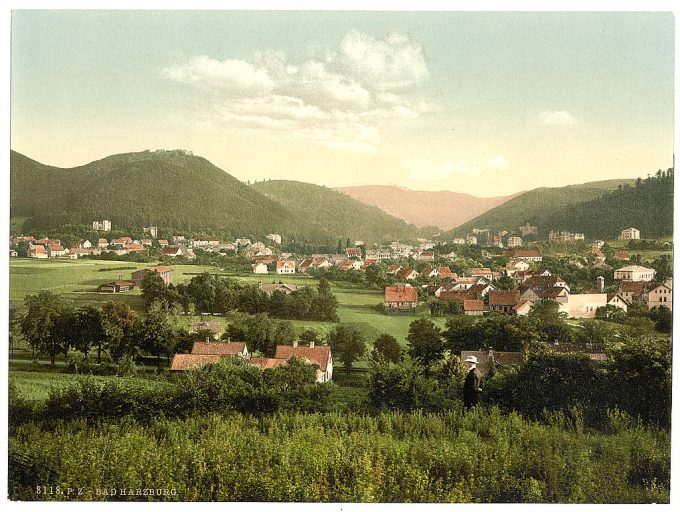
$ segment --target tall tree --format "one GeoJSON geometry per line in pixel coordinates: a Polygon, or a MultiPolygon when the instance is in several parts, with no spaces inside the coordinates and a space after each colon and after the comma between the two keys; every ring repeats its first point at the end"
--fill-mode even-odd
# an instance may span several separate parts
{"type": "Polygon", "coordinates": [[[139,318],[136,312],[129,307],[126,303],[114,301],[110,301],[101,306],[105,335],[105,346],[114,361],[118,361],[125,356],[133,356],[137,348],[136,339],[134,335],[139,318]]]}
{"type": "Polygon", "coordinates": [[[397,363],[401,361],[402,357],[402,352],[400,347],[396,338],[388,334],[382,334],[375,340],[372,354],[373,358],[379,361],[397,363]]]}
{"type": "Polygon", "coordinates": [[[406,339],[408,344],[408,352],[411,358],[416,360],[427,367],[442,357],[444,350],[444,346],[440,329],[429,319],[422,318],[412,321],[409,327],[409,332],[406,339]]]}
{"type": "Polygon", "coordinates": [[[176,344],[179,332],[177,321],[177,311],[170,307],[167,302],[161,300],[151,303],[146,317],[138,325],[135,334],[142,348],[157,357],[157,364],[159,371],[161,364],[161,355],[165,354],[169,360],[170,355],[176,344]]]}
{"type": "Polygon", "coordinates": [[[140,285],[141,290],[141,294],[147,308],[155,301],[162,299],[165,291],[166,285],[159,273],[155,272],[147,272],[143,278],[140,285]]]}
{"type": "Polygon", "coordinates": [[[87,305],[78,309],[75,314],[72,327],[73,333],[73,348],[87,355],[92,346],[96,347],[97,351],[97,363],[101,363],[101,353],[107,337],[104,323],[105,321],[101,310],[93,306],[87,305]]]}
{"type": "Polygon", "coordinates": [[[328,342],[333,352],[335,358],[342,362],[344,368],[347,372],[351,372],[352,364],[364,355],[366,348],[366,344],[363,334],[354,327],[340,324],[329,333],[328,342]]]}
{"type": "Polygon", "coordinates": [[[319,282],[317,290],[317,294],[312,303],[312,316],[313,320],[330,321],[336,322],[340,320],[337,313],[338,302],[336,297],[332,294],[330,284],[327,280],[322,278],[319,282]]]}
{"type": "Polygon", "coordinates": [[[35,295],[29,295],[24,298],[25,312],[20,322],[22,335],[34,349],[50,356],[51,365],[55,366],[57,353],[68,353],[69,342],[64,329],[64,322],[60,322],[60,318],[72,314],[72,306],[60,296],[44,289],[35,295]]]}
{"type": "Polygon", "coordinates": [[[8,335],[9,341],[10,355],[13,356],[14,349],[17,339],[21,334],[20,326],[22,317],[20,309],[14,304],[10,303],[9,308],[9,337],[8,335]]]}

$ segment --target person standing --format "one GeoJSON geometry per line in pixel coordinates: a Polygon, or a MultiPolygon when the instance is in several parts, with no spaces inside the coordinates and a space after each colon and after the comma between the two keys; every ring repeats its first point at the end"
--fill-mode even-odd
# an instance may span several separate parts
{"type": "Polygon", "coordinates": [[[463,390],[463,397],[465,410],[469,410],[480,402],[482,390],[481,385],[481,374],[477,368],[478,359],[474,356],[468,356],[463,362],[468,366],[469,370],[464,383],[463,390]]]}

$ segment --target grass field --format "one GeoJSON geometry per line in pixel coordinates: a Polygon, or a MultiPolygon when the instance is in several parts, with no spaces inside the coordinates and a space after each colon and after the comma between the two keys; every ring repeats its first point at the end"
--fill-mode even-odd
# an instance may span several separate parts
{"type": "MultiPolygon", "coordinates": [[[[51,372],[10,370],[9,375],[9,382],[15,384],[20,394],[25,398],[34,401],[43,401],[47,399],[51,389],[65,386],[77,379],[83,377],[73,374],[51,372]]],[[[101,376],[89,376],[98,382],[123,381],[133,386],[143,388],[163,388],[169,385],[165,382],[133,377],[101,376]]]]}
{"type": "MultiPolygon", "coordinates": [[[[119,279],[129,279],[134,270],[146,267],[152,264],[90,260],[63,261],[51,260],[12,259],[10,263],[10,301],[20,303],[26,295],[46,290],[62,294],[78,306],[88,303],[101,304],[110,300],[123,301],[139,311],[143,305],[139,289],[120,294],[101,294],[96,292],[96,287],[100,284],[119,279]]],[[[387,315],[373,307],[383,302],[382,290],[365,290],[352,283],[330,283],[339,303],[338,312],[341,322],[353,324],[364,333],[370,345],[382,332],[394,335],[403,346],[410,324],[415,318],[431,316],[427,310],[414,314],[387,315]]],[[[305,275],[285,276],[247,274],[241,275],[222,273],[216,267],[193,265],[171,265],[174,271],[173,283],[187,283],[194,275],[202,272],[221,273],[244,283],[273,282],[283,281],[291,284],[316,286],[319,282],[305,275]]],[[[312,327],[324,336],[335,326],[332,322],[292,321],[298,332],[312,327]]],[[[445,318],[433,318],[436,324],[443,328],[445,318]]],[[[187,323],[199,317],[184,317],[183,321],[187,323]]],[[[220,319],[224,326],[230,320],[228,316],[220,319]]]]}

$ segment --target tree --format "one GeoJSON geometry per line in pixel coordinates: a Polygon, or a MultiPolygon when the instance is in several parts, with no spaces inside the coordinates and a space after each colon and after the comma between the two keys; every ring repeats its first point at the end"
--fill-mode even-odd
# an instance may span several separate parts
{"type": "Polygon", "coordinates": [[[342,242],[340,239],[338,242],[337,248],[337,252],[338,254],[342,254],[344,252],[343,249],[342,242]]]}
{"type": "Polygon", "coordinates": [[[419,362],[427,368],[434,362],[441,358],[444,350],[444,346],[440,329],[429,319],[422,318],[412,321],[409,327],[409,332],[406,338],[408,346],[408,352],[411,358],[419,362]]]}
{"type": "Polygon", "coordinates": [[[215,308],[217,287],[215,277],[207,273],[204,273],[191,279],[186,289],[186,292],[198,309],[202,312],[214,312],[215,308]]]}
{"type": "Polygon", "coordinates": [[[105,336],[104,345],[115,362],[126,356],[133,356],[137,348],[134,334],[139,318],[136,312],[129,307],[126,303],[113,301],[110,301],[101,306],[105,336]]]}
{"type": "Polygon", "coordinates": [[[397,363],[402,360],[402,352],[400,347],[396,338],[388,334],[382,334],[375,340],[372,355],[375,360],[379,361],[383,361],[389,364],[390,362],[397,363]]]}
{"type": "Polygon", "coordinates": [[[383,268],[379,265],[370,265],[365,271],[365,278],[367,283],[371,285],[376,286],[382,287],[385,282],[385,272],[383,268]]]}
{"type": "Polygon", "coordinates": [[[170,307],[167,302],[161,300],[151,303],[147,316],[138,324],[135,335],[139,342],[141,347],[148,352],[156,355],[158,368],[160,371],[161,359],[161,355],[165,353],[169,360],[170,355],[176,344],[178,335],[177,320],[177,311],[170,307]]]}
{"type": "Polygon", "coordinates": [[[327,280],[322,278],[319,282],[317,293],[312,302],[310,315],[313,320],[338,322],[339,320],[337,313],[338,302],[336,297],[332,294],[330,285],[327,280]]]}
{"type": "Polygon", "coordinates": [[[35,295],[29,295],[24,298],[26,310],[20,322],[22,334],[34,349],[49,355],[52,367],[56,365],[56,355],[60,353],[67,354],[69,346],[65,322],[61,321],[73,312],[71,305],[60,296],[44,289],[35,295]]]}
{"type": "Polygon", "coordinates": [[[275,344],[286,345],[291,345],[295,339],[295,330],[292,322],[288,321],[278,321],[274,330],[273,337],[275,344]]]}
{"type": "Polygon", "coordinates": [[[650,312],[650,317],[655,323],[655,327],[657,331],[664,333],[670,334],[672,331],[672,313],[668,307],[662,306],[654,307],[650,312]]]}
{"type": "Polygon", "coordinates": [[[549,300],[543,300],[533,304],[527,316],[530,320],[535,321],[536,326],[544,341],[549,342],[560,342],[570,341],[571,337],[571,332],[569,326],[566,322],[567,314],[559,311],[559,303],[549,300]]]}
{"type": "Polygon", "coordinates": [[[351,371],[353,363],[363,356],[366,350],[366,344],[363,334],[354,327],[345,325],[338,325],[334,330],[329,333],[328,342],[332,350],[334,357],[341,361],[345,370],[349,373],[351,371]]]}
{"type": "Polygon", "coordinates": [[[15,344],[17,339],[21,335],[20,327],[22,315],[18,307],[10,302],[9,309],[9,338],[9,343],[10,353],[12,357],[15,344]]]}
{"type": "Polygon", "coordinates": [[[502,276],[494,281],[494,284],[498,290],[511,290],[515,288],[515,283],[513,279],[507,276],[502,276]]]}
{"type": "Polygon", "coordinates": [[[74,321],[72,326],[73,334],[73,347],[87,356],[92,345],[97,348],[97,364],[101,363],[101,353],[107,337],[106,329],[104,324],[105,320],[101,310],[90,305],[86,305],[77,310],[73,319],[74,321]]]}
{"type": "Polygon", "coordinates": [[[140,284],[141,294],[147,308],[150,307],[153,302],[162,298],[166,287],[166,284],[158,272],[146,272],[140,284]]]}
{"type": "Polygon", "coordinates": [[[300,344],[304,345],[308,345],[311,343],[318,344],[320,341],[320,339],[317,331],[313,329],[306,329],[300,334],[299,339],[300,344]]]}

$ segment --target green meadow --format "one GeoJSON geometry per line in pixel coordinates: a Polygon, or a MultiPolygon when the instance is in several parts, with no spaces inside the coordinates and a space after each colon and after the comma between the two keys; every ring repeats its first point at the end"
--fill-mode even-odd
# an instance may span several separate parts
{"type": "MultiPolygon", "coordinates": [[[[53,260],[11,259],[10,264],[10,301],[20,304],[25,296],[46,290],[62,294],[79,306],[89,303],[101,304],[110,300],[124,301],[137,310],[142,310],[143,304],[139,289],[119,294],[102,294],[95,292],[98,285],[111,281],[130,278],[133,271],[152,265],[148,263],[138,263],[92,260],[53,260]]],[[[383,302],[383,291],[376,289],[364,289],[353,283],[331,283],[333,292],[338,299],[340,322],[354,325],[364,333],[369,344],[382,333],[393,334],[404,346],[410,323],[416,318],[430,316],[426,308],[419,308],[418,313],[384,314],[378,306],[383,302]]],[[[285,276],[224,273],[212,266],[190,265],[171,265],[174,271],[173,283],[186,283],[195,275],[204,272],[217,273],[237,280],[243,283],[262,283],[282,282],[304,286],[317,286],[318,281],[304,275],[285,276]]],[[[334,324],[329,322],[293,320],[293,325],[298,332],[310,328],[317,330],[323,336],[334,328],[334,324]]],[[[445,318],[433,318],[434,322],[443,328],[445,318]]],[[[198,317],[183,317],[187,324],[198,317]]],[[[224,324],[229,321],[230,315],[219,320],[224,324]]]]}

